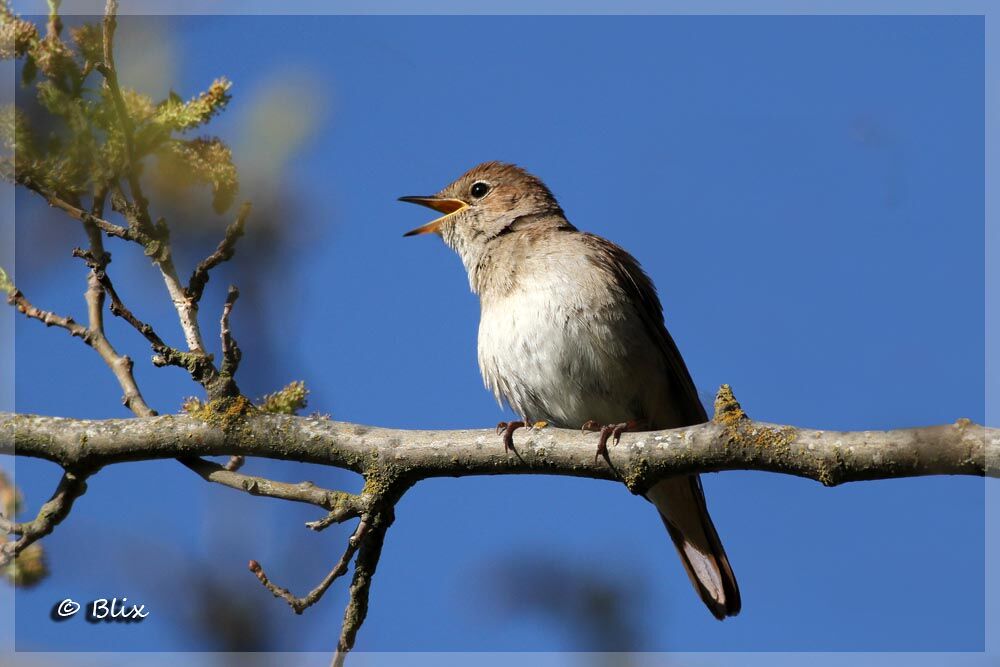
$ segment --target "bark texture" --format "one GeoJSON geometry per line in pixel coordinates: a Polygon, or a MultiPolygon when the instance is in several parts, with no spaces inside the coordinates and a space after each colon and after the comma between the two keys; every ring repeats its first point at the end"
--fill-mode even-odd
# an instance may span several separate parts
{"type": "Polygon", "coordinates": [[[713,422],[679,429],[624,434],[619,445],[610,447],[610,468],[604,460],[594,461],[595,437],[572,430],[547,428],[519,432],[515,451],[507,453],[492,430],[419,431],[379,428],[318,418],[256,413],[230,415],[209,412],[209,417],[181,415],[95,421],[0,413],[1,452],[50,460],[66,469],[92,471],[111,464],[148,459],[233,455],[286,459],[334,466],[365,474],[412,482],[431,477],[531,473],[563,475],[622,481],[635,493],[665,475],[731,470],[761,470],[811,478],[829,486],[854,481],[933,475],[996,475],[1000,454],[1000,432],[962,419],[947,425],[880,431],[824,431],[763,423],[748,419],[736,405],[734,411],[718,410],[713,422]]]}

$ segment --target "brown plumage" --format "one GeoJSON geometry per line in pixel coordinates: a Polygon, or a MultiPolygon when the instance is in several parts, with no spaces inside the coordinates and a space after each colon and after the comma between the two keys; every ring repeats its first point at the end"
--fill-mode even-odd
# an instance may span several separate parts
{"type": "MultiPolygon", "coordinates": [[[[567,221],[555,197],[539,179],[513,165],[489,161],[474,168],[432,197],[403,197],[447,214],[409,234],[435,232],[459,254],[467,270],[471,288],[480,297],[479,364],[486,385],[500,401],[505,401],[528,423],[542,420],[559,427],[579,428],[589,420],[608,425],[635,421],[650,429],[676,428],[708,420],[688,370],[663,321],[662,307],[653,284],[633,257],[610,241],[578,230],[567,221]]],[[[721,619],[739,613],[741,601],[735,578],[708,511],[698,476],[663,479],[648,490],[646,497],[656,506],[694,586],[712,614],[721,619]]]]}

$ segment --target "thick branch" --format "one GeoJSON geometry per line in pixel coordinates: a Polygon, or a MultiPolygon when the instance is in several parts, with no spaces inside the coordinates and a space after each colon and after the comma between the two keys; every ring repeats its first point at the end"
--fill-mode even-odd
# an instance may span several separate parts
{"type": "Polygon", "coordinates": [[[185,414],[135,419],[93,421],[0,413],[0,428],[14,431],[15,438],[0,438],[1,442],[13,442],[18,455],[47,459],[68,468],[96,468],[125,461],[219,455],[243,455],[326,464],[363,473],[413,481],[433,477],[490,474],[542,473],[624,481],[634,491],[642,491],[656,478],[676,474],[730,470],[763,470],[811,478],[830,486],[851,481],[948,474],[984,476],[988,457],[991,477],[1000,474],[1000,432],[961,420],[954,424],[887,431],[835,432],[771,425],[741,417],[672,430],[624,434],[620,444],[609,449],[613,469],[594,459],[595,437],[572,430],[546,428],[519,436],[516,453],[505,453],[493,430],[415,431],[376,428],[318,418],[252,413],[229,423],[224,415],[205,421],[185,414]]]}

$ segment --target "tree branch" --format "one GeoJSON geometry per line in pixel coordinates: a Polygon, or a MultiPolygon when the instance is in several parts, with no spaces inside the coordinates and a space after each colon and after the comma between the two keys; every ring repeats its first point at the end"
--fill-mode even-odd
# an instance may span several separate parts
{"type": "Polygon", "coordinates": [[[92,224],[110,236],[145,243],[144,239],[139,232],[110,222],[98,215],[86,211],[65,201],[55,194],[46,190],[26,176],[18,174],[16,178],[16,182],[35,192],[45,199],[52,207],[60,209],[73,218],[87,224],[92,224]]]}
{"type": "Polygon", "coordinates": [[[351,560],[366,536],[369,528],[369,522],[362,518],[348,542],[346,549],[339,561],[323,580],[311,591],[304,597],[295,597],[289,590],[275,584],[269,579],[258,561],[252,559],[249,563],[249,569],[258,579],[265,588],[271,592],[274,596],[285,600],[296,614],[300,614],[319,600],[334,581],[347,572],[351,560]]]}
{"type": "Polygon", "coordinates": [[[72,470],[95,470],[107,465],[147,459],[177,458],[204,478],[251,494],[310,503],[328,510],[326,517],[306,525],[318,531],[333,523],[359,516],[363,519],[337,564],[312,591],[300,599],[270,580],[256,561],[250,567],[262,584],[299,614],[318,600],[356,557],[353,579],[333,665],[342,665],[366,616],[371,585],[396,502],[411,485],[422,479],[447,476],[538,473],[622,481],[633,493],[641,493],[660,478],[671,475],[742,469],[771,471],[811,478],[830,486],[852,481],[944,474],[1000,476],[1000,430],[984,428],[963,418],[950,425],[883,431],[833,432],[754,422],[742,410],[727,386],[720,388],[713,421],[679,429],[624,434],[620,444],[609,449],[609,465],[594,460],[595,438],[574,430],[548,428],[527,431],[513,452],[507,452],[491,430],[413,431],[376,428],[311,417],[272,414],[223,403],[218,411],[205,404],[196,414],[97,421],[0,413],[0,453],[36,457],[59,463],[67,472],[58,492],[28,527],[18,540],[3,547],[6,559],[47,533],[66,516],[77,493],[66,487],[72,470]],[[365,477],[365,489],[357,495],[317,488],[309,483],[291,484],[252,477],[195,457],[214,455],[253,456],[323,464],[359,472],[365,477]]]}
{"type": "Polygon", "coordinates": [[[106,86],[121,124],[128,162],[126,177],[133,200],[132,205],[121,207],[132,225],[145,235],[158,241],[158,251],[153,254],[154,260],[159,268],[170,297],[177,312],[189,351],[194,352],[205,352],[197,318],[197,304],[186,296],[172,259],[166,224],[161,220],[154,225],[149,210],[148,202],[141,187],[139,157],[135,152],[134,125],[129,113],[118,81],[114,58],[113,41],[117,23],[118,0],[107,0],[103,28],[103,63],[96,67],[104,77],[106,86]]]}
{"type": "Polygon", "coordinates": [[[17,540],[3,542],[0,546],[0,567],[4,566],[12,559],[33,543],[52,532],[56,526],[68,515],[76,499],[85,493],[87,486],[87,475],[66,470],[63,474],[55,492],[50,500],[43,504],[34,520],[23,523],[9,524],[5,519],[3,529],[7,532],[19,536],[17,540]]]}
{"type": "Polygon", "coordinates": [[[347,653],[353,648],[357,634],[367,615],[371,584],[380,558],[385,536],[394,518],[392,506],[376,516],[367,536],[361,541],[350,588],[349,600],[345,610],[341,633],[332,662],[332,667],[342,667],[347,653]]]}
{"type": "Polygon", "coordinates": [[[71,317],[58,315],[50,311],[46,311],[38,308],[29,301],[20,290],[15,287],[7,295],[8,303],[14,306],[20,312],[29,318],[38,320],[49,327],[54,326],[64,329],[73,336],[80,338],[89,345],[93,343],[88,328],[78,323],[71,317]]]}
{"type": "Polygon", "coordinates": [[[230,285],[227,294],[220,322],[220,336],[223,359],[220,370],[221,375],[232,377],[236,372],[242,357],[242,353],[235,339],[232,335],[230,324],[230,316],[234,305],[239,296],[239,290],[234,286],[230,285]]]}
{"type": "Polygon", "coordinates": [[[881,431],[823,431],[751,421],[734,402],[724,403],[713,422],[678,429],[624,434],[620,444],[609,449],[613,468],[593,460],[595,439],[574,430],[548,428],[524,433],[517,444],[517,453],[505,453],[492,430],[413,431],[378,428],[308,417],[254,413],[233,416],[222,413],[205,419],[184,415],[96,421],[0,413],[0,427],[16,436],[0,452],[51,460],[66,468],[96,468],[127,461],[221,455],[244,455],[324,464],[396,480],[470,475],[541,473],[623,481],[638,493],[663,476],[729,470],[761,470],[811,478],[829,486],[853,481],[947,474],[996,476],[1000,453],[1000,429],[987,429],[963,419],[948,425],[881,431]]]}
{"type": "Polygon", "coordinates": [[[251,209],[250,203],[244,203],[240,208],[235,220],[227,226],[223,239],[218,245],[214,252],[199,263],[193,272],[185,292],[186,296],[194,303],[200,301],[209,278],[210,270],[220,264],[231,259],[234,255],[236,242],[244,233],[246,221],[251,209]]]}
{"type": "Polygon", "coordinates": [[[105,332],[103,311],[106,293],[101,279],[111,258],[110,254],[105,251],[100,227],[94,221],[103,215],[108,190],[106,186],[101,186],[95,192],[90,213],[90,217],[82,220],[90,246],[86,259],[90,267],[85,298],[87,304],[91,345],[99,354],[115,375],[123,392],[122,403],[138,417],[157,416],[157,412],[148,405],[141,393],[133,375],[133,362],[128,356],[119,354],[112,345],[105,332]]]}
{"type": "Polygon", "coordinates": [[[310,482],[303,482],[295,484],[285,483],[232,471],[219,464],[199,458],[180,459],[182,463],[206,480],[254,495],[287,500],[315,505],[329,511],[326,517],[317,521],[306,523],[307,527],[318,531],[334,523],[338,523],[361,516],[371,505],[371,496],[364,494],[354,494],[322,488],[310,482]]]}

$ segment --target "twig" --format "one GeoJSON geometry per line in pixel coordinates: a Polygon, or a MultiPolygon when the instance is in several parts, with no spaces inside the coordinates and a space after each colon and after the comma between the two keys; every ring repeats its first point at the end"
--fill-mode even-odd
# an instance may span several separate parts
{"type": "Polygon", "coordinates": [[[100,284],[111,300],[110,309],[112,314],[123,319],[146,338],[156,353],[165,356],[169,354],[171,349],[160,337],[155,331],[152,326],[139,320],[128,307],[124,305],[105,270],[98,268],[98,264],[94,262],[87,251],[83,251],[77,248],[73,252],[74,256],[81,257],[88,261],[100,284]]]}
{"type": "Polygon", "coordinates": [[[366,519],[362,518],[353,534],[349,539],[346,549],[337,564],[315,588],[303,597],[296,597],[288,590],[270,581],[260,564],[255,560],[251,560],[248,567],[266,589],[270,591],[274,596],[285,600],[296,614],[300,614],[306,609],[320,600],[325,592],[335,580],[347,572],[351,559],[359,548],[367,545],[366,537],[370,524],[366,519]]]}
{"type": "Polygon", "coordinates": [[[216,483],[254,495],[274,498],[315,505],[330,511],[325,518],[305,524],[314,530],[320,530],[334,523],[338,523],[360,516],[370,506],[370,499],[365,496],[321,488],[308,481],[296,484],[286,483],[227,470],[219,464],[199,458],[180,459],[182,463],[207,481],[216,483]]]}
{"type": "Polygon", "coordinates": [[[152,221],[148,213],[148,203],[143,194],[140,181],[134,141],[134,125],[128,112],[118,80],[114,57],[113,41],[117,23],[118,0],[107,0],[103,25],[103,54],[104,62],[97,65],[96,69],[104,76],[106,87],[110,95],[121,125],[128,163],[126,174],[130,189],[140,215],[140,222],[145,232],[152,232],[152,221]]]}
{"type": "Polygon", "coordinates": [[[199,302],[209,279],[210,270],[233,257],[237,240],[244,235],[246,221],[252,206],[247,202],[242,205],[234,221],[227,226],[223,239],[218,245],[214,252],[199,263],[193,272],[185,292],[188,299],[194,303],[199,302]]]}
{"type": "Polygon", "coordinates": [[[187,369],[194,380],[210,391],[218,375],[210,356],[198,351],[183,352],[165,343],[152,326],[139,319],[122,301],[105,270],[98,268],[99,264],[89,252],[76,248],[72,255],[85,259],[110,300],[110,311],[115,315],[122,318],[147,339],[154,351],[153,364],[159,366],[171,365],[187,369]]]}
{"type": "Polygon", "coordinates": [[[134,139],[134,126],[127,110],[117,77],[113,49],[113,39],[117,24],[116,16],[118,7],[118,0],[107,0],[103,29],[103,50],[104,62],[96,67],[102,74],[122,126],[122,132],[129,164],[126,174],[134,205],[125,211],[133,227],[157,242],[157,251],[151,255],[160,270],[172,302],[178,315],[188,349],[192,352],[205,352],[197,319],[197,308],[195,303],[187,298],[172,260],[167,234],[166,224],[162,221],[154,226],[149,211],[148,202],[142,191],[134,139]]]}
{"type": "Polygon", "coordinates": [[[240,348],[231,333],[230,322],[230,316],[234,305],[240,294],[238,289],[230,284],[227,294],[220,322],[220,334],[223,359],[220,371],[222,375],[233,377],[237,370],[242,356],[240,348]]]}
{"type": "Polygon", "coordinates": [[[91,224],[99,228],[110,236],[132,241],[144,242],[144,237],[137,231],[110,222],[99,216],[86,211],[62,199],[55,194],[47,191],[26,176],[17,176],[17,182],[40,195],[52,206],[65,212],[75,219],[87,224],[91,224]]]}
{"type": "Polygon", "coordinates": [[[90,330],[86,327],[76,322],[72,317],[56,315],[55,313],[37,308],[26,298],[20,290],[15,287],[9,292],[7,297],[8,303],[14,306],[27,317],[41,321],[47,326],[54,326],[65,329],[73,336],[81,338],[86,344],[91,345],[93,341],[90,330]]]}
{"type": "Polygon", "coordinates": [[[103,310],[105,302],[105,290],[100,278],[111,258],[104,248],[103,239],[100,228],[92,221],[102,216],[107,195],[107,186],[100,186],[95,193],[91,208],[91,219],[82,220],[90,244],[88,262],[90,268],[85,299],[88,305],[89,327],[92,338],[92,345],[115,375],[123,392],[123,404],[137,416],[154,416],[158,413],[148,405],[142,395],[134,378],[132,360],[126,355],[119,355],[105,334],[103,310]]]}
{"type": "Polygon", "coordinates": [[[52,532],[56,526],[69,514],[75,500],[85,493],[87,475],[65,470],[55,492],[50,500],[43,504],[34,520],[23,523],[8,525],[9,532],[20,536],[18,540],[5,542],[0,547],[0,568],[31,544],[52,532]]]}
{"type": "Polygon", "coordinates": [[[367,538],[362,541],[355,564],[354,574],[351,583],[348,603],[345,610],[341,633],[332,662],[333,667],[342,667],[347,653],[353,649],[357,633],[364,621],[367,615],[371,585],[380,557],[386,532],[393,521],[393,511],[390,505],[376,516],[367,538]]]}

